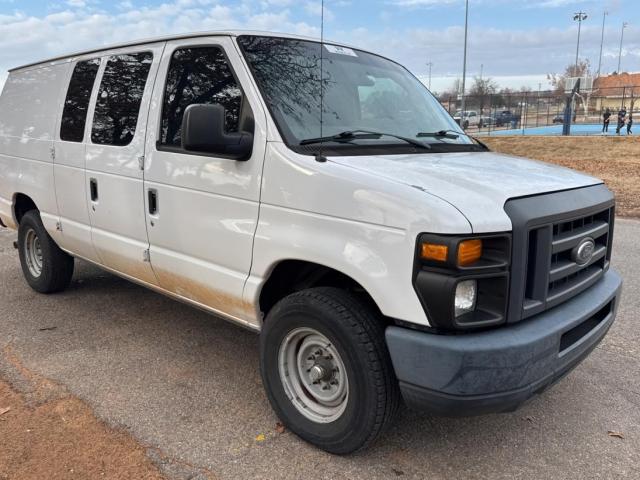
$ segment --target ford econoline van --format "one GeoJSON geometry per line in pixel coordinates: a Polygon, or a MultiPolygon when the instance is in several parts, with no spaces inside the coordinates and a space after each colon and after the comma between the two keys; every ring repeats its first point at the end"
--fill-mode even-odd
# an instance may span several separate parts
{"type": "Polygon", "coordinates": [[[554,383],[588,355],[611,327],[619,301],[622,280],[610,267],[614,218],[614,196],[598,179],[560,167],[494,153],[464,132],[418,79],[396,62],[361,49],[294,36],[235,32],[175,36],[87,51],[12,69],[0,97],[0,223],[17,231],[19,256],[26,281],[37,293],[61,292],[70,284],[76,258],[260,333],[261,374],[269,401],[286,426],[305,440],[333,453],[349,453],[371,444],[391,422],[400,402],[439,415],[464,415],[510,411],[554,383]]]}

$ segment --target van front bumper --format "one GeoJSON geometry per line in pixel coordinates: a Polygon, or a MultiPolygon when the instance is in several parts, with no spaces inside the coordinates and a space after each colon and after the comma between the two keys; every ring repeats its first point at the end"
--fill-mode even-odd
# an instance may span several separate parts
{"type": "Polygon", "coordinates": [[[543,391],[581,362],[604,337],[614,320],[620,296],[622,281],[616,272],[609,270],[600,281],[583,293],[552,309],[519,323],[481,332],[452,335],[440,335],[394,326],[386,329],[386,341],[405,402],[412,408],[449,416],[462,416],[496,412],[512,411],[534,395],[543,391]]]}

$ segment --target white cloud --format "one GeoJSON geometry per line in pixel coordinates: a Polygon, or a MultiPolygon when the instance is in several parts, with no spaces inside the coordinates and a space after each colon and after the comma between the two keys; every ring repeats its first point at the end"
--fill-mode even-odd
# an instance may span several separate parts
{"type": "MultiPolygon", "coordinates": [[[[249,29],[287,32],[313,36],[319,36],[319,27],[306,22],[293,19],[289,9],[272,7],[264,11],[254,4],[224,2],[217,0],[169,0],[157,6],[135,7],[132,2],[125,0],[119,3],[116,13],[107,14],[103,10],[93,7],[91,1],[69,0],[75,4],[57,12],[42,16],[27,15],[20,12],[0,15],[0,89],[4,82],[7,69],[42,59],[129,40],[185,32],[214,30],[249,29]],[[79,9],[81,3],[86,6],[79,9]]],[[[286,0],[268,0],[282,4],[286,0]]]]}
{"type": "MultiPolygon", "coordinates": [[[[470,76],[478,75],[483,64],[484,75],[503,79],[505,84],[511,85],[520,80],[537,89],[539,75],[561,71],[575,60],[576,36],[575,26],[570,25],[565,28],[537,28],[525,30],[490,28],[470,29],[467,67],[470,76]]],[[[428,71],[427,62],[433,62],[433,77],[450,78],[450,84],[462,72],[464,30],[461,26],[451,26],[435,30],[419,29],[398,29],[394,27],[374,31],[364,28],[343,32],[331,37],[356,46],[367,48],[397,61],[423,77],[428,71]]],[[[597,69],[601,29],[596,25],[587,26],[583,25],[580,57],[589,59],[593,69],[597,69]]],[[[640,63],[640,29],[629,30],[625,34],[625,47],[622,58],[623,69],[638,70],[640,63]]],[[[611,72],[617,68],[619,33],[613,29],[606,32],[603,56],[603,72],[611,72]]]]}
{"type": "Polygon", "coordinates": [[[68,5],[72,7],[75,7],[79,8],[84,7],[86,6],[86,2],[83,0],[67,0],[66,3],[68,5]]]}
{"type": "Polygon", "coordinates": [[[289,6],[295,3],[295,0],[263,0],[262,3],[266,6],[276,6],[278,7],[289,6]]]}
{"type": "MultiPolygon", "coordinates": [[[[307,1],[305,5],[305,11],[310,15],[314,17],[318,21],[320,20],[322,11],[322,6],[320,2],[316,1],[307,1]]],[[[335,17],[331,10],[328,9],[326,5],[324,7],[324,21],[332,21],[335,17]]]]}
{"type": "MultiPolygon", "coordinates": [[[[124,41],[182,32],[214,30],[247,29],[278,31],[318,37],[320,33],[319,22],[319,1],[267,0],[166,0],[160,5],[142,7],[129,0],[120,0],[114,13],[108,13],[95,6],[94,0],[82,0],[87,6],[80,8],[62,7],[54,13],[38,16],[17,12],[0,15],[0,87],[3,83],[8,68],[54,56],[124,41]]],[[[575,59],[576,26],[569,21],[566,28],[477,28],[472,25],[469,32],[469,49],[468,68],[471,75],[477,74],[483,63],[485,75],[497,77],[516,76],[524,78],[559,71],[575,59]]],[[[461,72],[463,30],[461,26],[445,26],[458,20],[442,19],[448,23],[437,29],[403,28],[394,22],[386,22],[374,29],[363,27],[340,31],[339,18],[336,14],[325,37],[329,40],[341,41],[380,53],[401,63],[420,75],[427,73],[426,62],[433,62],[433,75],[451,79],[461,72]]],[[[599,22],[585,22],[582,31],[581,58],[589,58],[596,69],[601,34],[599,22]]],[[[637,70],[640,65],[640,29],[631,26],[625,33],[622,67],[637,70]]],[[[603,57],[603,69],[610,72],[617,68],[619,28],[607,29],[603,57]]],[[[326,0],[325,4],[337,12],[348,0],[326,0]]],[[[431,4],[437,0],[395,0],[425,5],[431,4]]],[[[438,0],[440,4],[454,1],[462,6],[464,0],[438,0]]],[[[496,3],[507,0],[471,0],[475,2],[496,3]]],[[[394,0],[381,0],[388,5],[394,0]]]]}
{"type": "Polygon", "coordinates": [[[574,0],[543,0],[545,1],[533,2],[531,3],[535,3],[530,7],[544,7],[555,8],[562,7],[574,4],[581,3],[574,0]]]}
{"type": "MultiPolygon", "coordinates": [[[[581,7],[590,4],[600,4],[602,0],[529,0],[525,2],[519,2],[521,8],[559,8],[574,5],[581,7]]],[[[464,0],[386,0],[386,3],[397,7],[416,8],[431,8],[454,5],[464,6],[464,0]]],[[[513,0],[470,0],[470,4],[475,5],[494,5],[509,4],[513,6],[513,0]]],[[[609,0],[607,6],[610,9],[620,1],[618,0],[609,0]]]]}
{"type": "Polygon", "coordinates": [[[457,3],[459,3],[459,0],[393,0],[389,2],[397,6],[404,7],[429,7],[447,5],[457,3]]]}

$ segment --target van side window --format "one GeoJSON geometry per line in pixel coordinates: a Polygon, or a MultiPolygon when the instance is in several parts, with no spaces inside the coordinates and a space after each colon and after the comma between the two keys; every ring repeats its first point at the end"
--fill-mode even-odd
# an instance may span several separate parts
{"type": "Polygon", "coordinates": [[[192,47],[188,48],[177,49],[172,56],[167,76],[163,103],[161,127],[160,144],[175,147],[181,147],[181,125],[185,109],[192,104],[220,104],[226,109],[225,130],[229,132],[238,131],[240,113],[242,101],[242,92],[233,75],[223,51],[218,47],[192,47]]]}
{"type": "Polygon", "coordinates": [[[96,102],[91,138],[93,143],[120,146],[128,145],[134,137],[141,103],[148,74],[152,63],[153,56],[150,52],[110,56],[105,68],[96,102]]]}
{"type": "Polygon", "coordinates": [[[82,142],[84,137],[84,132],[89,102],[94,83],[100,64],[100,59],[93,59],[79,62],[75,65],[68,88],[63,110],[60,131],[60,139],[65,141],[82,142]]]}

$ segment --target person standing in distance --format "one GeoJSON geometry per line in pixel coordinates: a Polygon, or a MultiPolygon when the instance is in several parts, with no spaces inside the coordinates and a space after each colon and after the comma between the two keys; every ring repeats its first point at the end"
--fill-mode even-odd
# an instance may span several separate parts
{"type": "Polygon", "coordinates": [[[616,134],[619,135],[625,124],[626,111],[627,110],[623,107],[622,106],[618,113],[617,122],[616,134]]]}
{"type": "Polygon", "coordinates": [[[604,133],[608,132],[608,130],[610,122],[611,112],[608,106],[603,114],[603,127],[602,132],[604,133]]]}

